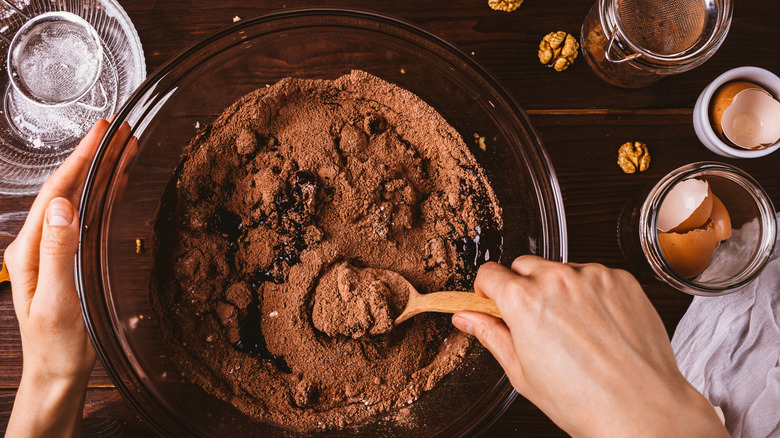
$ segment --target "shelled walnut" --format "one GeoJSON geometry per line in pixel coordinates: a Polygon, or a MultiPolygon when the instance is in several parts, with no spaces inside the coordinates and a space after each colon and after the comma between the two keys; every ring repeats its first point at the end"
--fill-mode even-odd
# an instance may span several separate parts
{"type": "Polygon", "coordinates": [[[568,68],[574,61],[578,54],[579,44],[574,36],[564,31],[550,32],[544,37],[539,46],[538,56],[541,63],[551,66],[557,71],[562,71],[568,68]]]}
{"type": "Polygon", "coordinates": [[[488,4],[491,8],[495,10],[507,12],[511,12],[517,9],[523,2],[523,0],[488,0],[488,4]]]}
{"type": "Polygon", "coordinates": [[[634,173],[637,169],[641,172],[646,170],[649,166],[651,158],[646,144],[639,142],[627,142],[619,147],[617,163],[625,173],[634,173]]]}

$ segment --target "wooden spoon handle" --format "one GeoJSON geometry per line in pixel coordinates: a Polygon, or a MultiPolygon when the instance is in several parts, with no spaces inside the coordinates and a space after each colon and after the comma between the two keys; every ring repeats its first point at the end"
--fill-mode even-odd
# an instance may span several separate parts
{"type": "Polygon", "coordinates": [[[8,272],[4,260],[2,263],[2,268],[0,271],[0,284],[1,284],[7,281],[10,281],[10,277],[8,272]]]}
{"type": "Polygon", "coordinates": [[[500,313],[494,302],[488,298],[482,297],[470,292],[450,292],[448,291],[423,294],[417,297],[416,307],[422,312],[436,312],[453,313],[463,310],[473,311],[483,313],[497,317],[502,318],[500,313]]]}

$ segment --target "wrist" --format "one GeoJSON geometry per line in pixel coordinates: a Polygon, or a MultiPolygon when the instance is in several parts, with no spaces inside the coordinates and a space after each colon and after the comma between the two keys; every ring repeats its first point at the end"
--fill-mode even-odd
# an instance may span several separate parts
{"type": "Polygon", "coordinates": [[[680,425],[686,428],[678,430],[686,436],[693,437],[730,437],[730,434],[725,427],[721,419],[710,402],[689,383],[685,380],[685,387],[684,411],[681,406],[681,412],[685,413],[681,419],[680,425]]]}
{"type": "Polygon", "coordinates": [[[7,430],[7,436],[78,436],[80,432],[83,406],[86,394],[88,376],[75,376],[71,378],[66,378],[39,370],[24,369],[7,430]]]}
{"type": "Polygon", "coordinates": [[[684,379],[682,375],[672,377],[656,375],[657,379],[649,378],[635,385],[628,385],[623,387],[622,397],[617,400],[613,400],[614,414],[609,421],[599,421],[591,423],[591,427],[576,435],[596,437],[607,436],[637,436],[659,438],[672,437],[711,438],[730,437],[709,401],[684,379]]]}
{"type": "Polygon", "coordinates": [[[92,372],[92,367],[86,368],[83,367],[67,369],[63,367],[59,369],[53,369],[49,366],[41,366],[25,359],[23,362],[22,376],[20,384],[25,383],[38,387],[54,386],[63,388],[68,387],[79,387],[87,384],[92,372]]]}
{"type": "Polygon", "coordinates": [[[22,376],[19,387],[45,396],[47,392],[64,398],[65,397],[80,393],[85,391],[92,370],[76,373],[67,376],[41,369],[29,368],[25,366],[23,369],[22,376]]]}
{"type": "Polygon", "coordinates": [[[23,357],[22,384],[28,384],[34,387],[78,388],[85,387],[91,375],[95,363],[95,359],[80,361],[69,360],[64,358],[56,361],[49,359],[37,351],[28,352],[25,348],[23,343],[23,357]]]}
{"type": "Polygon", "coordinates": [[[651,410],[652,414],[643,416],[649,421],[642,427],[650,428],[642,435],[657,437],[682,436],[694,438],[701,437],[711,438],[730,437],[730,435],[721,421],[710,402],[679,374],[678,384],[666,386],[664,393],[655,393],[652,400],[645,404],[646,414],[651,410]]]}

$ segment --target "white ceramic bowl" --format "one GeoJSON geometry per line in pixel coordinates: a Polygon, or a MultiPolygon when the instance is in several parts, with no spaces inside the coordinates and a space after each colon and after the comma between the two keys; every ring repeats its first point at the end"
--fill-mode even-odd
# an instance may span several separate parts
{"type": "Polygon", "coordinates": [[[775,99],[780,98],[780,78],[772,72],[758,67],[747,66],[733,69],[724,73],[719,76],[703,90],[696,102],[693,113],[693,122],[695,131],[700,141],[710,150],[722,156],[732,158],[752,158],[765,156],[780,148],[780,141],[760,150],[749,150],[732,146],[724,142],[714,130],[710,121],[710,102],[714,93],[725,83],[736,80],[745,80],[759,85],[771,93],[775,99]]]}

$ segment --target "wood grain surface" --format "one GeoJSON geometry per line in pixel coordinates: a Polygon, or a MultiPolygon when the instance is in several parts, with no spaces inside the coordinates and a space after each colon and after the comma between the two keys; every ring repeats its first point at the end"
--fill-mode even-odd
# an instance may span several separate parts
{"type": "MultiPolygon", "coordinates": [[[[618,245],[616,234],[618,217],[627,199],[678,166],[697,161],[713,160],[737,165],[759,181],[776,204],[780,199],[780,174],[776,171],[780,154],[752,160],[727,160],[706,150],[696,138],[692,124],[692,109],[699,92],[720,73],[737,66],[754,65],[780,73],[780,29],[775,22],[780,15],[780,1],[741,0],[736,3],[731,30],[721,48],[708,62],[691,71],[665,79],[650,87],[637,90],[623,90],[599,81],[580,54],[574,65],[562,74],[539,64],[537,56],[538,43],[547,32],[564,30],[577,35],[593,0],[528,0],[514,13],[492,11],[485,0],[404,0],[373,2],[340,0],[324,3],[299,0],[267,1],[119,0],[136,27],[143,45],[150,74],[181,50],[213,32],[231,26],[236,15],[244,19],[272,11],[307,6],[336,6],[375,10],[404,18],[452,41],[496,76],[528,113],[549,154],[562,189],[568,227],[569,261],[594,262],[631,270],[618,245]],[[647,173],[624,175],[616,165],[616,151],[623,142],[636,140],[647,143],[653,160],[647,173]]],[[[91,377],[85,412],[85,436],[116,437],[155,436],[114,388],[103,367],[98,363],[91,377]]],[[[22,362],[20,339],[8,284],[0,286],[0,431],[5,429],[21,373],[22,362]]],[[[520,397],[485,435],[491,437],[549,437],[566,435],[529,402],[520,397]]],[[[671,335],[690,302],[690,297],[652,279],[642,278],[642,283],[671,335]]],[[[0,256],[18,231],[34,198],[27,196],[0,196],[0,256]]]]}

